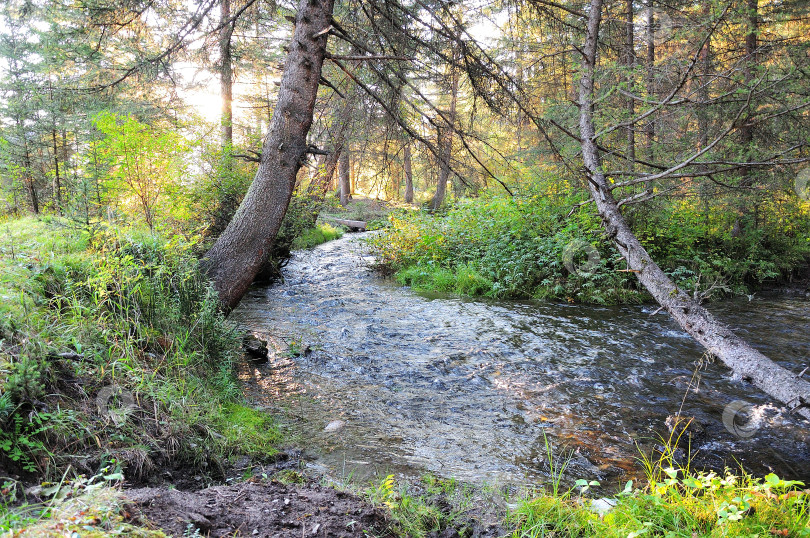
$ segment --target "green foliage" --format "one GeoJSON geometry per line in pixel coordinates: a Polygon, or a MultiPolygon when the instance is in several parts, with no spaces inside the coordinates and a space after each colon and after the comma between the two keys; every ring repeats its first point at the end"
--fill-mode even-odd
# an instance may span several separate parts
{"type": "MultiPolygon", "coordinates": [[[[602,304],[640,302],[647,298],[618,252],[604,235],[599,218],[592,210],[584,207],[569,216],[570,209],[578,200],[569,196],[555,197],[544,194],[528,194],[512,198],[494,197],[460,201],[441,217],[421,211],[407,211],[391,214],[389,228],[371,241],[382,265],[395,273],[397,281],[416,289],[476,296],[550,299],[602,304]]],[[[810,260],[810,216],[797,205],[785,230],[785,218],[762,218],[759,227],[732,237],[733,214],[713,213],[710,220],[688,203],[666,204],[652,214],[630,213],[629,217],[640,239],[653,257],[680,287],[702,298],[730,293],[745,293],[766,283],[784,280],[810,260]]]]}
{"type": "MultiPolygon", "coordinates": [[[[195,164],[201,169],[198,178],[188,186],[188,211],[193,217],[191,221],[204,228],[208,237],[215,238],[223,232],[238,208],[248,189],[256,173],[255,164],[231,157],[231,153],[249,153],[250,149],[229,147],[223,148],[218,137],[212,140],[209,135],[208,126],[204,126],[205,131],[193,133],[193,137],[196,141],[195,146],[199,145],[199,158],[195,164]]],[[[261,141],[252,141],[254,146],[261,141]]]]}
{"type": "Polygon", "coordinates": [[[468,488],[460,486],[455,480],[438,478],[432,475],[426,475],[414,492],[409,491],[407,484],[397,484],[393,475],[388,475],[377,484],[365,491],[366,496],[372,503],[383,506],[389,511],[392,522],[390,530],[396,536],[420,538],[454,528],[460,537],[470,534],[472,529],[467,528],[464,516],[471,508],[472,491],[468,488]]]}
{"type": "Polygon", "coordinates": [[[334,227],[327,223],[319,223],[313,228],[304,231],[293,240],[292,246],[292,250],[309,249],[326,242],[337,239],[343,236],[344,232],[342,229],[334,227]]]}
{"type": "Polygon", "coordinates": [[[592,509],[587,499],[554,496],[540,493],[522,502],[509,518],[516,527],[512,537],[562,536],[633,538],[644,535],[687,538],[717,536],[810,536],[810,499],[808,492],[796,488],[803,483],[783,480],[772,474],[763,481],[746,476],[739,477],[728,473],[723,476],[713,473],[685,474],[671,468],[664,483],[653,482],[643,490],[633,489],[631,482],[612,502],[616,506],[601,515],[592,509]]]}
{"type": "Polygon", "coordinates": [[[4,427],[0,434],[0,454],[19,465],[23,471],[30,473],[46,471],[41,465],[43,455],[46,459],[51,455],[45,443],[43,435],[56,426],[56,421],[58,417],[50,413],[32,412],[27,416],[17,413],[5,421],[4,427]]]}
{"type": "Polygon", "coordinates": [[[42,365],[37,361],[23,354],[12,366],[11,372],[5,383],[5,395],[11,401],[19,403],[24,401],[28,401],[40,398],[44,393],[45,387],[42,381],[43,376],[42,365]]]}
{"type": "Polygon", "coordinates": [[[176,203],[182,188],[181,180],[185,172],[184,155],[188,150],[186,141],[172,126],[156,124],[148,126],[132,117],[120,117],[107,111],[96,116],[95,121],[96,128],[106,136],[99,143],[101,157],[108,164],[107,189],[116,198],[109,203],[123,205],[131,213],[139,211],[150,229],[154,229],[159,214],[165,218],[173,216],[183,218],[177,213],[184,205],[176,203]],[[173,198],[172,203],[167,202],[166,198],[173,198]]]}
{"type": "Polygon", "coordinates": [[[586,211],[581,211],[567,221],[563,220],[571,201],[552,203],[549,198],[536,195],[522,198],[493,198],[461,201],[441,218],[422,212],[401,212],[390,217],[391,226],[371,241],[382,263],[397,272],[397,280],[418,289],[494,297],[532,297],[597,303],[636,302],[642,299],[633,279],[626,274],[615,271],[623,267],[617,252],[602,239],[602,234],[597,217],[586,211]],[[593,269],[571,274],[563,261],[566,248],[579,243],[592,246],[599,256],[593,269]]]}
{"type": "Polygon", "coordinates": [[[228,444],[228,452],[257,456],[263,459],[271,457],[278,452],[275,446],[282,440],[282,436],[277,425],[267,413],[235,403],[229,403],[224,405],[217,417],[218,427],[228,444]]]}
{"type": "Polygon", "coordinates": [[[305,484],[307,480],[301,473],[295,470],[291,469],[285,469],[275,473],[272,477],[272,479],[281,483],[286,484],[305,484]]]}
{"type": "Polygon", "coordinates": [[[14,536],[20,538],[59,538],[64,536],[94,538],[113,536],[129,536],[135,538],[166,538],[161,530],[153,530],[133,525],[126,516],[125,504],[128,500],[118,491],[124,476],[119,472],[104,467],[99,473],[88,478],[84,475],[73,477],[64,476],[56,483],[44,483],[35,487],[42,498],[47,500],[43,502],[13,506],[14,501],[18,494],[16,490],[21,484],[10,480],[0,485],[0,532],[5,536],[14,536]]]}
{"type": "Polygon", "coordinates": [[[810,256],[810,213],[795,196],[774,196],[771,200],[760,203],[758,222],[744,221],[735,234],[735,222],[739,219],[736,205],[725,205],[722,200],[697,205],[683,201],[664,203],[629,215],[634,231],[656,261],[687,291],[700,293],[718,282],[715,295],[743,294],[759,288],[764,284],[788,281],[795,271],[807,266],[810,256]]]}
{"type": "Polygon", "coordinates": [[[217,471],[216,461],[239,452],[266,457],[281,437],[266,413],[239,408],[242,395],[233,369],[241,356],[241,333],[219,313],[215,292],[200,271],[195,253],[200,238],[164,237],[102,225],[91,231],[71,231],[60,218],[47,222],[29,219],[5,223],[15,238],[15,252],[0,251],[0,291],[6,298],[1,305],[4,316],[11,319],[0,342],[0,459],[24,471],[50,476],[80,454],[85,465],[115,456],[133,478],[142,477],[163,464],[185,462],[217,471]],[[107,393],[103,409],[95,400],[107,393]],[[41,403],[51,411],[41,412],[41,403]]]}
{"type": "MultiPolygon", "coordinates": [[[[727,470],[723,476],[715,472],[691,472],[688,459],[684,465],[675,462],[674,452],[685,429],[660,439],[665,448],[657,456],[642,454],[640,460],[646,475],[646,486],[638,490],[630,480],[614,497],[593,501],[583,496],[591,486],[599,486],[597,481],[577,480],[574,487],[564,491],[559,489],[559,479],[565,466],[551,464],[551,487],[547,490],[532,490],[507,519],[515,528],[513,538],[565,535],[585,537],[637,537],[642,535],[686,538],[724,536],[810,536],[810,490],[802,490],[803,482],[783,480],[773,473],[760,480],[745,474],[738,476],[727,470]]],[[[546,439],[546,448],[550,463],[552,459],[550,443],[546,439]]]]}

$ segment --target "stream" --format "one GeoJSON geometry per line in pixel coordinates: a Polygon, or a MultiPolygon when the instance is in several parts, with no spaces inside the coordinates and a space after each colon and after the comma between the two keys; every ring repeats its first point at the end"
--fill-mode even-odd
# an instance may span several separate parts
{"type": "MultiPolygon", "coordinates": [[[[230,317],[240,325],[291,353],[273,352],[267,364],[246,366],[242,374],[253,399],[290,417],[313,464],[336,474],[359,478],[392,473],[415,476],[430,472],[467,481],[494,483],[535,483],[547,480],[551,471],[546,452],[546,440],[553,448],[557,465],[566,453],[572,458],[565,475],[613,484],[642,475],[639,453],[655,450],[659,436],[669,436],[664,420],[679,411],[701,425],[692,441],[693,467],[746,469],[760,475],[773,471],[783,477],[810,481],[810,428],[753,387],[732,380],[725,366],[704,360],[702,348],[654,306],[591,306],[499,300],[478,300],[413,292],[375,274],[362,234],[353,234],[308,251],[296,252],[284,270],[284,281],[269,287],[253,287],[230,317]]],[[[797,373],[810,363],[810,299],[779,296],[728,301],[710,305],[711,310],[774,360],[797,373]]]]}

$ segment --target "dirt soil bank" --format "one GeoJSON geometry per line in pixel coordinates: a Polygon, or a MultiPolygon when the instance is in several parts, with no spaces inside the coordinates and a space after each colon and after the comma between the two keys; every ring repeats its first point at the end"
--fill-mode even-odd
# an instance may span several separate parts
{"type": "Polygon", "coordinates": [[[263,538],[282,537],[325,537],[386,536],[387,524],[384,513],[356,496],[314,483],[291,485],[254,479],[237,485],[213,487],[195,492],[180,491],[163,487],[127,490],[125,494],[132,502],[130,512],[135,520],[147,526],[156,526],[170,536],[190,536],[197,528],[200,535],[213,537],[238,536],[263,538]]]}

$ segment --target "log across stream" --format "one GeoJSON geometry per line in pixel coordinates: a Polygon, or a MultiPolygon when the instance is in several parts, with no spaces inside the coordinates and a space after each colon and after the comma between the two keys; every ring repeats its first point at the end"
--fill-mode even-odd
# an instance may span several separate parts
{"type": "MultiPolygon", "coordinates": [[[[702,425],[691,445],[698,450],[692,466],[737,467],[738,463],[758,474],[775,471],[781,476],[810,481],[810,426],[780,408],[758,390],[731,380],[724,366],[702,361],[703,349],[653,306],[602,307],[528,302],[473,300],[415,293],[376,276],[359,233],[295,255],[284,270],[284,281],[270,287],[251,289],[231,318],[258,335],[300,353],[296,356],[276,352],[268,364],[246,368],[245,377],[253,396],[269,407],[285,409],[293,428],[303,429],[302,443],[315,459],[334,473],[358,476],[394,472],[416,475],[429,471],[466,480],[494,482],[540,482],[549,474],[544,438],[559,452],[564,446],[573,453],[568,475],[611,483],[640,475],[639,450],[652,451],[659,435],[667,435],[666,418],[680,411],[702,425]]],[[[710,305],[718,316],[788,369],[799,372],[810,360],[810,299],[779,296],[710,305]]]]}

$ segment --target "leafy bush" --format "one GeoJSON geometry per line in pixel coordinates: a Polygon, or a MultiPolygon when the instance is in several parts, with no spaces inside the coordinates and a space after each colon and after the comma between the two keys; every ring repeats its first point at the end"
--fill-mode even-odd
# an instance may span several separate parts
{"type": "Polygon", "coordinates": [[[585,302],[607,303],[640,301],[642,296],[627,273],[615,272],[623,266],[617,252],[603,241],[598,219],[584,210],[567,221],[564,217],[567,210],[563,204],[553,204],[538,195],[527,198],[496,198],[461,201],[441,218],[422,212],[401,212],[390,217],[391,226],[371,241],[381,263],[396,272],[398,281],[418,289],[495,297],[532,297],[585,302]],[[565,253],[578,245],[585,245],[571,255],[569,266],[581,268],[572,274],[566,266],[565,253]],[[592,263],[587,263],[590,252],[596,253],[592,263]]]}
{"type": "MultiPolygon", "coordinates": [[[[624,260],[603,233],[600,220],[592,208],[583,207],[569,216],[570,208],[579,201],[573,197],[536,194],[512,197],[494,197],[462,200],[440,217],[421,211],[405,211],[390,215],[390,226],[371,242],[382,266],[395,273],[398,281],[415,289],[494,297],[537,298],[601,304],[639,302],[649,297],[626,268],[624,260]]],[[[766,283],[784,281],[810,261],[810,217],[797,207],[786,231],[782,220],[768,221],[764,219],[756,229],[747,229],[740,235],[732,237],[730,215],[719,212],[708,221],[690,205],[672,202],[652,214],[629,213],[628,217],[639,238],[655,259],[683,289],[700,294],[745,293],[766,283]]]]}

